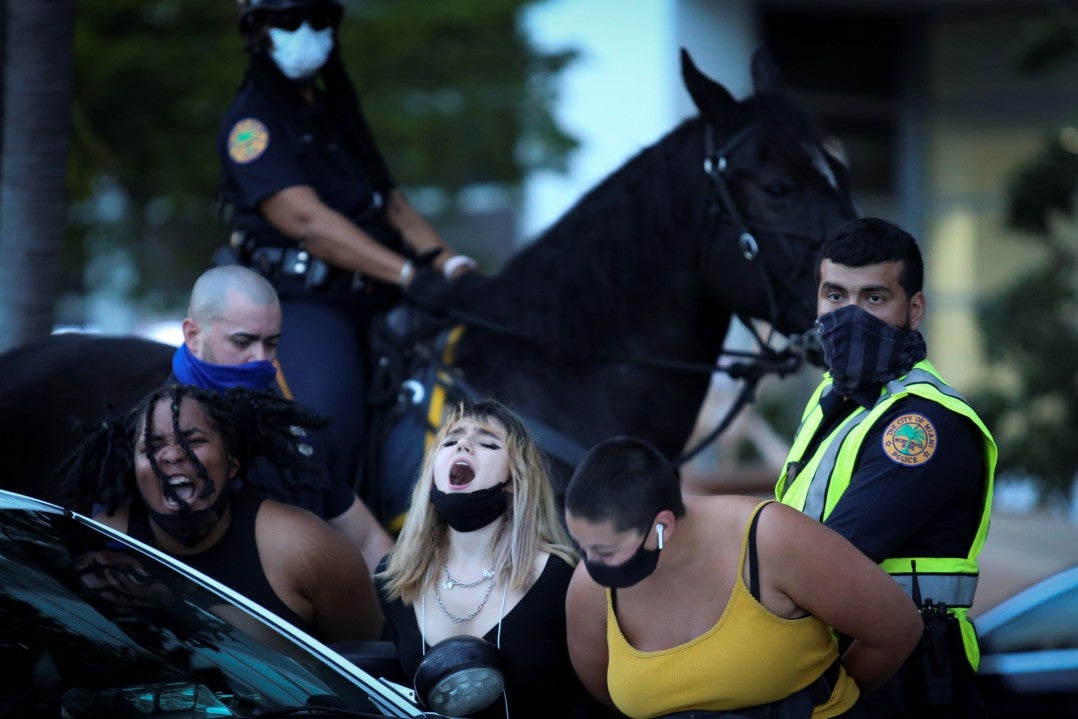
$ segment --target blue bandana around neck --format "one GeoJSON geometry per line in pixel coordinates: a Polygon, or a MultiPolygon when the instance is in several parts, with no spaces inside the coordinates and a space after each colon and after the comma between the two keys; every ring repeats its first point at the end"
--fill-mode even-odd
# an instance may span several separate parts
{"type": "Polygon", "coordinates": [[[180,383],[222,392],[237,386],[252,390],[267,390],[275,378],[277,370],[272,362],[260,360],[232,366],[212,364],[205,362],[193,355],[185,344],[181,344],[175,353],[172,362],[173,372],[180,383]]]}

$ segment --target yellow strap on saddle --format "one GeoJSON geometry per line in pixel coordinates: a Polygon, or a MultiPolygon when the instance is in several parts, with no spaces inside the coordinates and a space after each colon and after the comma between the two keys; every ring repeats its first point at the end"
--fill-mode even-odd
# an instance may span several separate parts
{"type": "MultiPolygon", "coordinates": [[[[442,422],[448,387],[452,386],[453,380],[450,374],[444,370],[438,370],[431,391],[430,402],[428,406],[427,420],[429,428],[425,434],[424,445],[424,454],[429,450],[436,434],[442,422]]],[[[465,331],[465,325],[457,325],[449,333],[442,351],[441,361],[442,367],[451,367],[454,359],[455,348],[465,331]]],[[[398,535],[402,528],[407,515],[407,510],[394,517],[385,525],[387,530],[394,536],[398,535]]]]}
{"type": "Polygon", "coordinates": [[[284,375],[283,369],[280,364],[278,359],[274,358],[273,363],[276,370],[276,379],[280,392],[286,399],[290,400],[294,399],[284,375]]]}

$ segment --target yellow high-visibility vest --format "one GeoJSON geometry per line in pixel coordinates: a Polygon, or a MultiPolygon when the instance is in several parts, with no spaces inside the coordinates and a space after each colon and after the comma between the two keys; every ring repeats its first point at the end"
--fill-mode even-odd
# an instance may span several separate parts
{"type": "Polygon", "coordinates": [[[827,374],[807,405],[784,468],[776,486],[776,499],[824,522],[850,484],[860,448],[872,427],[901,399],[912,395],[933,401],[973,422],[983,435],[987,478],[980,523],[968,553],[963,557],[898,557],[886,559],[879,565],[912,595],[912,568],[915,561],[921,599],[945,603],[959,621],[967,659],[975,670],[979,664],[980,654],[974,629],[967,616],[974,597],[979,571],[977,559],[983,547],[989,525],[995,471],[998,452],[992,435],[965,399],[945,382],[928,360],[921,360],[905,375],[886,384],[877,403],[871,408],[858,407],[823,439],[812,456],[787,486],[787,472],[792,463],[799,462],[823,420],[820,400],[833,383],[827,374]]]}

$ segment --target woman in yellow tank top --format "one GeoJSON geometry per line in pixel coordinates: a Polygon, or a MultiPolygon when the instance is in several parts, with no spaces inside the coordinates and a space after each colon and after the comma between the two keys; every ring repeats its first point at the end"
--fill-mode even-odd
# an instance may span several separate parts
{"type": "Polygon", "coordinates": [[[751,497],[726,496],[682,498],[676,470],[654,447],[640,440],[622,437],[601,442],[584,457],[569,483],[565,501],[568,529],[585,557],[574,573],[566,600],[570,659],[584,684],[595,697],[630,717],[647,719],[692,711],[694,717],[714,716],[785,700],[786,717],[860,717],[857,700],[893,674],[916,645],[924,626],[914,604],[890,577],[833,530],[790,508],[751,497]],[[841,659],[831,628],[853,639],[841,659]]]}

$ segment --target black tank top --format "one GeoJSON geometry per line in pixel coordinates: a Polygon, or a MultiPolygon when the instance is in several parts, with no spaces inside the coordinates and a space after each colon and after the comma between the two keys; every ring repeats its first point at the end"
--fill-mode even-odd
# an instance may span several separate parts
{"type": "MultiPolygon", "coordinates": [[[[249,492],[239,490],[233,492],[231,502],[231,523],[222,538],[209,548],[197,554],[173,556],[252,600],[303,630],[310,633],[312,626],[286,605],[272,588],[262,568],[255,532],[256,517],[264,498],[249,492]]],[[[142,501],[136,500],[130,504],[127,534],[132,537],[157,548],[150,525],[147,508],[142,501]]]]}

